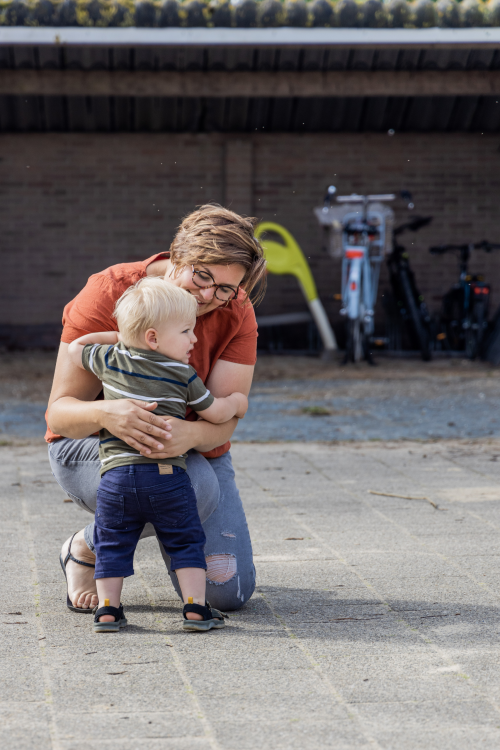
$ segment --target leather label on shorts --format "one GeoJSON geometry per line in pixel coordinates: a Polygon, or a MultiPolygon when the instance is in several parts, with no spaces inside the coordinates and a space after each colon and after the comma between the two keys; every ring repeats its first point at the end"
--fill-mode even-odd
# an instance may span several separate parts
{"type": "Polygon", "coordinates": [[[159,464],[159,474],[162,475],[173,474],[173,465],[167,464],[159,464]]]}

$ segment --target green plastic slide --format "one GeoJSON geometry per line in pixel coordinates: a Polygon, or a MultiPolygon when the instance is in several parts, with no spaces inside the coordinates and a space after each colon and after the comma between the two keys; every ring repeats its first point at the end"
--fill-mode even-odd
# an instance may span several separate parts
{"type": "Polygon", "coordinates": [[[289,274],[295,276],[304,294],[312,316],[316,324],[323,342],[325,352],[331,352],[337,349],[335,336],[323,306],[319,298],[313,276],[306,259],[300,247],[292,235],[282,226],[273,222],[262,222],[256,227],[255,236],[260,240],[264,250],[268,272],[279,275],[289,274]],[[280,242],[269,239],[261,239],[267,232],[280,237],[280,242]]]}

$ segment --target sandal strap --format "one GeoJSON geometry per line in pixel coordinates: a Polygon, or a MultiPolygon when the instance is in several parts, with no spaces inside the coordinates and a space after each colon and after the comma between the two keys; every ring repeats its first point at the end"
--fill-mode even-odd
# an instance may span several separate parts
{"type": "Polygon", "coordinates": [[[227,618],[227,616],[215,609],[212,609],[208,601],[207,603],[206,601],[205,606],[194,603],[184,605],[183,612],[183,616],[187,621],[186,613],[193,613],[198,614],[202,616],[204,621],[215,619],[220,619],[227,618]]]}
{"type": "Polygon", "coordinates": [[[194,613],[202,616],[203,620],[204,621],[212,619],[211,609],[206,606],[199,605],[199,604],[194,603],[184,605],[183,612],[183,616],[187,621],[186,613],[194,613]]]}
{"type": "Polygon", "coordinates": [[[229,615],[212,607],[208,601],[206,601],[206,605],[212,612],[212,617],[214,617],[217,619],[229,619],[229,615]]]}
{"type": "Polygon", "coordinates": [[[122,619],[124,614],[122,605],[121,604],[119,608],[109,606],[101,607],[100,609],[94,608],[93,613],[95,616],[94,622],[99,622],[99,618],[104,615],[111,615],[115,617],[115,623],[122,619]]]}
{"type": "Polygon", "coordinates": [[[77,559],[71,553],[71,545],[74,538],[77,532],[75,532],[71,538],[68,548],[67,554],[64,560],[65,567],[69,559],[76,563],[88,567],[95,568],[95,564],[91,564],[77,559]]]}

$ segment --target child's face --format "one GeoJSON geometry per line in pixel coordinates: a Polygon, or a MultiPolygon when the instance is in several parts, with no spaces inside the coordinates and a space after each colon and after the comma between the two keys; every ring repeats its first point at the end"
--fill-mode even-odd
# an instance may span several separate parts
{"type": "Polygon", "coordinates": [[[190,355],[195,343],[197,342],[197,338],[194,333],[196,318],[188,320],[173,322],[171,321],[156,329],[148,329],[145,334],[146,342],[149,348],[167,357],[185,364],[189,363],[190,355]]]}

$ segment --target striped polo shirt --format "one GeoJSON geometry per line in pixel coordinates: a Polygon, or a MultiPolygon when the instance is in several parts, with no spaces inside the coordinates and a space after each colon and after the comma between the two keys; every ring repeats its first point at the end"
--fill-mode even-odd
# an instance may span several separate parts
{"type": "MultiPolygon", "coordinates": [[[[175,361],[153,351],[129,348],[121,342],[115,345],[105,345],[91,344],[84,347],[82,355],[82,363],[85,369],[94,374],[101,380],[105,399],[135,399],[147,402],[157,401],[158,405],[154,412],[157,416],[166,416],[184,419],[187,405],[197,412],[206,409],[213,403],[214,399],[201,380],[192,366],[175,361]]],[[[171,464],[186,468],[185,455],[163,459],[152,459],[144,457],[124,442],[104,429],[99,432],[99,457],[101,461],[101,475],[110,469],[119,466],[140,463],[171,464]]]]}

